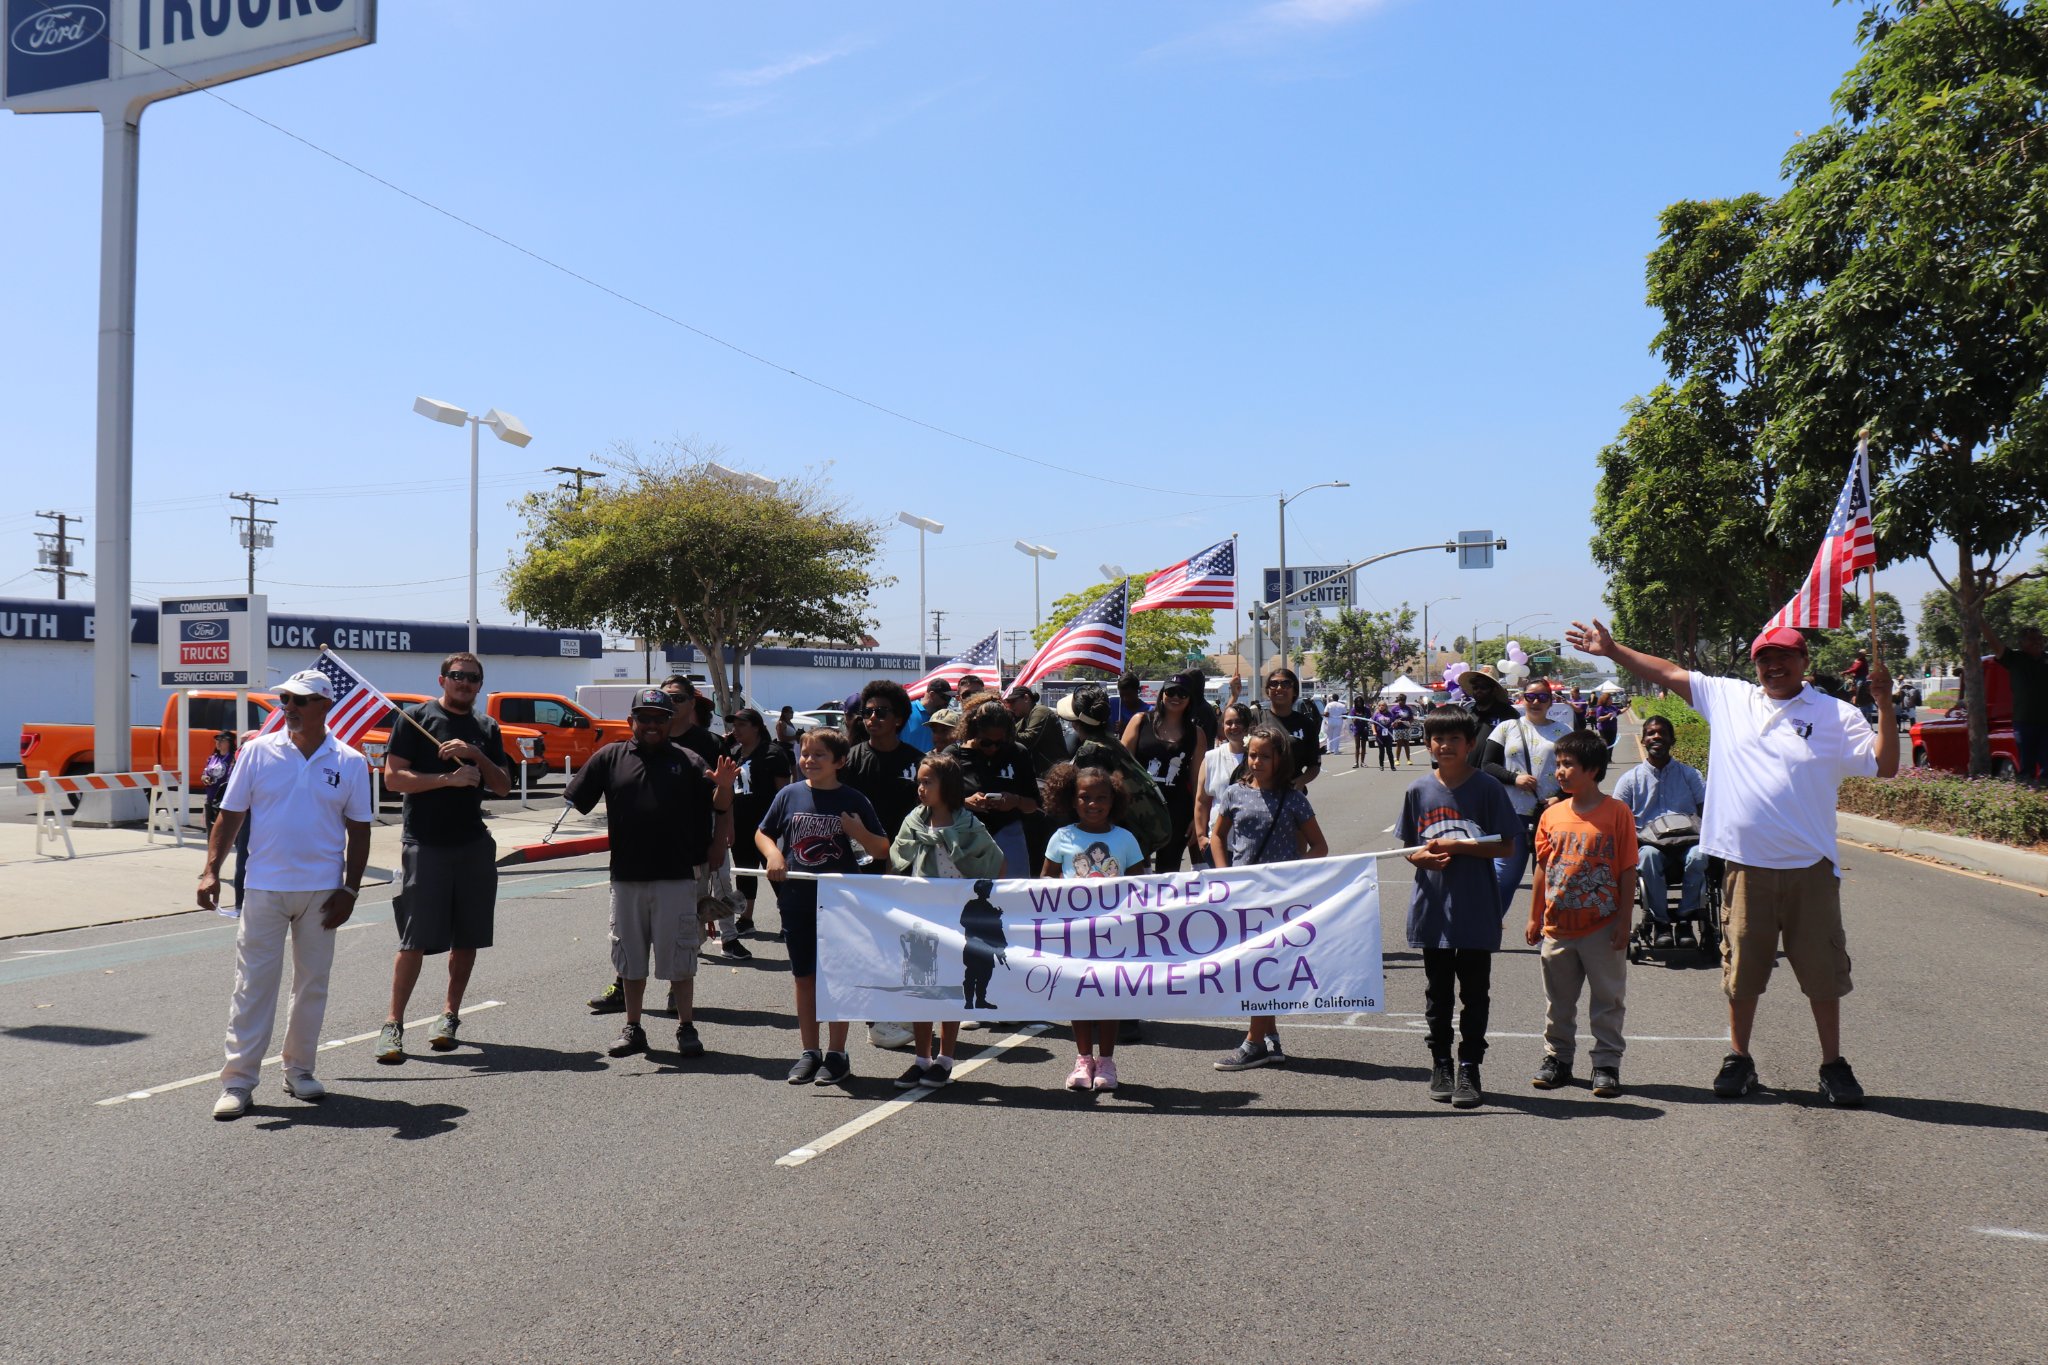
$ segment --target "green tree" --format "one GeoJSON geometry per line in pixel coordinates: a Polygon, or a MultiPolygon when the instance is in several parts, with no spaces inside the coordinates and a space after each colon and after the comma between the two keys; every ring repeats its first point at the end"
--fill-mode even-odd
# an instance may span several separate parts
{"type": "MultiPolygon", "coordinates": [[[[2048,629],[2048,548],[2044,548],[2036,567],[2027,573],[2007,576],[1986,594],[1981,612],[1984,625],[2004,643],[2014,643],[2023,624],[2048,629]]],[[[1922,597],[1918,627],[1919,659],[1927,665],[1958,661],[1964,650],[1964,632],[1951,595],[1945,590],[1935,590],[1922,597]]]]}
{"type": "MultiPolygon", "coordinates": [[[[1214,624],[1214,611],[1169,609],[1128,614],[1126,632],[1126,667],[1147,678],[1159,678],[1184,671],[1191,666],[1203,666],[1214,624]]],[[[1094,585],[1055,599],[1046,618],[1032,633],[1033,644],[1038,647],[1098,599],[1117,587],[1113,581],[1094,585]]],[[[1151,574],[1137,574],[1127,577],[1132,602],[1142,596],[1145,581],[1151,574]]],[[[1091,676],[1100,670],[1079,666],[1061,671],[1066,676],[1091,676]]]]}
{"type": "MultiPolygon", "coordinates": [[[[1863,602],[1853,594],[1845,594],[1843,628],[1809,633],[1809,648],[1812,670],[1842,677],[1859,650],[1868,650],[1870,641],[1869,615],[1863,602]]],[[[1898,600],[1891,593],[1880,591],[1876,595],[1876,612],[1881,650],[1888,663],[1905,661],[1909,649],[1904,613],[1898,600]]]]}
{"type": "MultiPolygon", "coordinates": [[[[866,595],[880,582],[869,571],[880,553],[882,525],[854,516],[819,481],[785,480],[771,494],[709,469],[709,453],[678,445],[646,458],[623,446],[607,462],[622,476],[577,498],[562,493],[532,494],[522,503],[528,532],[508,571],[506,604],[550,628],[597,629],[659,641],[686,640],[708,661],[721,661],[728,646],[743,655],[771,636],[837,640],[856,637],[871,624],[866,595]]],[[[721,711],[729,709],[738,681],[715,663],[709,670],[721,711]]]]}
{"type": "Polygon", "coordinates": [[[1452,652],[1460,654],[1465,652],[1469,642],[1467,637],[1461,634],[1455,637],[1452,643],[1452,652]]]}
{"type": "MultiPolygon", "coordinates": [[[[1837,119],[1795,145],[1786,159],[1793,186],[1785,195],[1758,276],[1797,282],[1773,313],[1765,361],[1782,393],[1765,442],[1797,470],[1779,499],[1778,531],[1819,526],[1860,428],[1868,430],[1878,486],[1875,517],[1881,562],[1919,556],[1933,567],[1972,637],[2013,553],[2048,521],[2048,233],[2048,4],[1891,0],[1868,7],[1858,33],[1863,52],[1834,97],[1837,119]]],[[[1988,772],[1990,759],[1978,650],[1960,650],[1974,773],[1988,772]]]]}
{"type": "Polygon", "coordinates": [[[1646,263],[1647,300],[1664,318],[1651,346],[1672,379],[1630,402],[1618,438],[1600,453],[1591,549],[1610,579],[1607,594],[1618,633],[1635,644],[1700,667],[1722,664],[1738,652],[1760,622],[1781,604],[1807,565],[1769,533],[1769,518],[1781,474],[1759,438],[1775,408],[1776,389],[1763,362],[1772,311],[1782,292],[1768,275],[1752,267],[1771,230],[1776,207],[1763,195],[1749,194],[1730,199],[1673,203],[1659,215],[1660,241],[1646,263]]]}
{"type": "Polygon", "coordinates": [[[1317,657],[1317,676],[1324,681],[1341,680],[1347,691],[1377,691],[1401,661],[1414,655],[1422,643],[1413,635],[1416,613],[1405,602],[1399,609],[1370,611],[1359,608],[1340,608],[1332,617],[1311,617],[1307,644],[1317,657]]]}

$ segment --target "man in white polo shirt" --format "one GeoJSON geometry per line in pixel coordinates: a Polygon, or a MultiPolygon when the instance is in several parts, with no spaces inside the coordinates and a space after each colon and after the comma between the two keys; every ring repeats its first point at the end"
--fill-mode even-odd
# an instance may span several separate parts
{"type": "Polygon", "coordinates": [[[313,1074],[337,929],[353,912],[368,858],[370,823],[374,815],[367,764],[363,754],[328,735],[324,718],[335,697],[331,680],[315,669],[294,674],[277,689],[285,727],[244,744],[220,805],[197,890],[199,908],[214,909],[219,896],[219,868],[243,821],[255,812],[237,946],[237,972],[226,1039],[221,1095],[213,1108],[214,1118],[228,1121],[246,1114],[272,1032],[287,936],[293,949],[293,986],[283,1052],[285,1090],[300,1100],[317,1103],[326,1093],[313,1074]]]}
{"type": "Polygon", "coordinates": [[[1856,709],[1805,684],[1808,650],[1802,633],[1789,627],[1766,628],[1751,644],[1758,684],[1708,676],[1620,645],[1597,618],[1590,626],[1575,622],[1565,640],[1580,652],[1601,657],[1688,700],[1710,724],[1710,746],[1701,848],[1727,862],[1723,919],[1723,987],[1729,1001],[1731,1048],[1713,1084],[1716,1096],[1737,1097],[1755,1088],[1758,1076],[1748,1048],[1757,1005],[1774,965],[1780,941],[1813,1013],[1821,1050],[1819,1093],[1832,1105],[1855,1107],[1864,1094],[1840,1048],[1840,1000],[1852,987],[1840,902],[1836,817],[1838,783],[1849,776],[1894,776],[1899,761],[1889,674],[1880,656],[1872,661],[1870,679],[1880,712],[1875,731],[1856,709]]]}

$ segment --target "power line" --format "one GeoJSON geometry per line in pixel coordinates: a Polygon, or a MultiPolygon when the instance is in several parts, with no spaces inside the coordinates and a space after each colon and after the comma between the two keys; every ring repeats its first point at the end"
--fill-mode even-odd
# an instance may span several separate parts
{"type": "Polygon", "coordinates": [[[87,578],[86,572],[70,567],[74,558],[68,546],[73,542],[82,544],[82,538],[67,534],[68,525],[81,519],[62,512],[39,511],[34,515],[38,518],[54,521],[57,529],[53,532],[36,532],[38,539],[45,543],[39,552],[40,566],[33,572],[53,574],[57,581],[57,600],[65,600],[67,596],[67,582],[72,577],[87,578]]]}
{"type": "Polygon", "coordinates": [[[1003,632],[1010,648],[1010,667],[1014,669],[1021,665],[1022,657],[1021,642],[1030,638],[1030,631],[1018,629],[1010,629],[1003,632]]]}
{"type": "Polygon", "coordinates": [[[792,378],[900,421],[1003,456],[1068,475],[1138,491],[1211,500],[1223,495],[1185,489],[1153,486],[1113,478],[1027,455],[933,423],[838,387],[745,348],[621,292],[437,204],[223,96],[211,88],[197,86],[175,70],[158,63],[145,54],[115,43],[123,52],[163,72],[187,82],[187,91],[197,91],[385,188],[542,265],[640,311],[792,378]]]}
{"type": "Polygon", "coordinates": [[[930,612],[932,619],[932,627],[933,653],[944,658],[943,642],[945,638],[941,632],[941,628],[944,617],[947,613],[941,609],[934,609],[930,612]]]}
{"type": "MultiPolygon", "coordinates": [[[[573,488],[576,497],[580,502],[584,489],[584,479],[602,479],[606,476],[604,472],[576,467],[553,466],[547,472],[573,476],[574,480],[573,488]]],[[[564,483],[556,486],[566,488],[572,486],[564,483]]]]}

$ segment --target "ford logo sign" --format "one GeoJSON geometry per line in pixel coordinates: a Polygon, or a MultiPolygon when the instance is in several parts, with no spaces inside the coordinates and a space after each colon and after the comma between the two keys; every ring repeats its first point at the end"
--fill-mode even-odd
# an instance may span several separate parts
{"type": "Polygon", "coordinates": [[[187,638],[202,640],[209,640],[218,638],[225,632],[222,623],[215,621],[197,621],[187,623],[187,638]]]}
{"type": "Polygon", "coordinates": [[[105,12],[93,4],[69,3],[52,6],[29,15],[16,24],[11,34],[11,46],[17,51],[30,56],[47,56],[61,54],[87,45],[107,30],[107,18],[105,12]]]}

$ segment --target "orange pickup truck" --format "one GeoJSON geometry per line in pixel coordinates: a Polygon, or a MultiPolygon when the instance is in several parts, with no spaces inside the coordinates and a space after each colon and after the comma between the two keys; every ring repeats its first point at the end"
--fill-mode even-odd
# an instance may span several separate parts
{"type": "MultiPolygon", "coordinates": [[[[29,724],[22,727],[20,739],[23,776],[76,775],[94,771],[94,732],[90,724],[29,724]]],[[[209,691],[195,694],[190,701],[190,773],[199,774],[211,752],[215,734],[229,725],[233,712],[234,693],[209,691]]],[[[130,771],[147,771],[159,765],[169,771],[177,770],[177,696],[167,697],[162,724],[152,727],[134,726],[130,771]]],[[[547,740],[538,728],[500,723],[508,753],[520,753],[544,771],[547,740]]],[[[250,693],[243,731],[259,729],[276,706],[271,693],[250,693]]],[[[363,734],[361,746],[379,760],[388,741],[390,715],[378,726],[363,734]]],[[[394,692],[385,694],[394,703],[411,704],[432,700],[424,695],[394,692]]]]}
{"type": "MultiPolygon", "coordinates": [[[[22,776],[73,775],[94,772],[94,730],[91,724],[25,724],[19,734],[22,776]]],[[[156,767],[177,771],[178,702],[175,694],[166,699],[163,721],[159,726],[134,726],[129,771],[145,772],[156,767]]],[[[190,771],[197,775],[211,753],[215,733],[231,724],[234,706],[234,693],[207,691],[190,698],[190,771]]],[[[243,730],[258,729],[276,705],[271,693],[250,693],[243,730]]]]}
{"type": "MultiPolygon", "coordinates": [[[[546,771],[545,755],[549,747],[548,741],[539,729],[528,726],[500,723],[500,734],[507,753],[516,763],[524,759],[534,774],[546,771]]],[[[372,753],[380,767],[393,724],[405,724],[394,715],[387,714],[376,727],[364,734],[361,748],[372,753]]],[[[397,705],[409,706],[439,699],[421,694],[387,691],[386,698],[397,705]]],[[[519,771],[514,768],[512,774],[516,786],[519,771]]]]}
{"type": "Polygon", "coordinates": [[[484,702],[485,711],[506,731],[508,745],[514,727],[536,732],[545,739],[545,753],[540,763],[544,770],[565,771],[570,763],[580,770],[598,749],[617,740],[631,740],[630,721],[599,719],[564,695],[525,692],[490,692],[484,702]]]}

